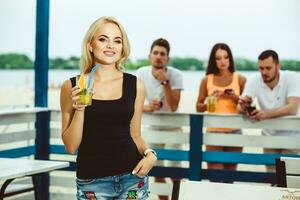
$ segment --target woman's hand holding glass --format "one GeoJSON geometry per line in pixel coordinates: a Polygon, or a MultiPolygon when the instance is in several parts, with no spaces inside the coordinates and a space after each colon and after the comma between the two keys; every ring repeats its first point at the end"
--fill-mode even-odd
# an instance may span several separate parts
{"type": "Polygon", "coordinates": [[[76,86],[72,88],[71,94],[72,104],[73,108],[77,110],[77,111],[81,111],[84,110],[85,107],[86,106],[79,103],[80,99],[80,96],[79,95],[81,91],[79,87],[77,86],[76,86]]]}

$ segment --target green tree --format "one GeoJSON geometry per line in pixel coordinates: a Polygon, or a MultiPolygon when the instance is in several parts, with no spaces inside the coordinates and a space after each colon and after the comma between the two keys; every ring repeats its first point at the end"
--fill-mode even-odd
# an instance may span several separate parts
{"type": "Polygon", "coordinates": [[[203,61],[199,60],[195,58],[191,58],[189,57],[185,58],[173,57],[175,58],[171,58],[169,62],[169,65],[179,69],[182,70],[203,70],[203,61]]]}
{"type": "Polygon", "coordinates": [[[252,61],[248,59],[239,58],[235,58],[237,59],[234,59],[236,69],[239,70],[256,70],[258,69],[257,62],[252,61]]]}
{"type": "Polygon", "coordinates": [[[65,62],[63,58],[56,58],[52,59],[49,59],[49,68],[52,69],[63,69],[64,63],[65,62]]]}
{"type": "MultiPolygon", "coordinates": [[[[34,65],[33,61],[27,56],[23,54],[12,53],[8,54],[0,54],[0,69],[33,69],[34,65]]],[[[204,70],[204,62],[196,58],[188,57],[183,58],[177,57],[171,57],[169,63],[169,65],[182,70],[204,70]]],[[[59,57],[55,58],[49,58],[49,69],[79,69],[80,57],[72,56],[68,58],[63,58],[59,57]]],[[[258,66],[257,61],[253,61],[248,59],[240,58],[235,58],[235,65],[237,70],[257,70],[258,66]]],[[[135,70],[142,66],[146,66],[150,65],[149,59],[143,58],[145,59],[139,59],[135,61],[129,59],[124,63],[124,67],[129,70],[135,70]]],[[[282,69],[285,70],[300,71],[300,61],[296,60],[281,60],[282,69]]]]}
{"type": "Polygon", "coordinates": [[[33,62],[29,57],[24,54],[11,53],[9,54],[1,54],[0,57],[0,68],[3,69],[33,69],[34,64],[33,63],[33,62]]]}
{"type": "Polygon", "coordinates": [[[300,61],[292,60],[283,60],[280,62],[282,67],[280,67],[284,70],[300,71],[300,61]]]}

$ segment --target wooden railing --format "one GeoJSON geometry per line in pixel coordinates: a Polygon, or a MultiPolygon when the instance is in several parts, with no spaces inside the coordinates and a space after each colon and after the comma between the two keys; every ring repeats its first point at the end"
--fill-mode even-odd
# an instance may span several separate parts
{"type": "MultiPolygon", "coordinates": [[[[49,153],[48,149],[49,145],[49,121],[50,111],[45,108],[16,108],[14,109],[2,109],[0,112],[0,157],[15,158],[23,158],[34,159],[49,160],[49,153]]],[[[23,179],[16,179],[13,183],[15,184],[10,184],[6,190],[6,194],[17,194],[23,191],[32,191],[32,181],[28,177],[23,179]]],[[[36,191],[42,199],[49,199],[49,175],[44,174],[36,178],[37,188],[36,186],[36,191]]],[[[33,194],[31,194],[31,199],[33,198],[33,194]]],[[[21,199],[25,196],[22,196],[21,199]]]]}
{"type": "MultiPolygon", "coordinates": [[[[179,178],[186,178],[192,180],[212,179],[226,181],[236,181],[270,183],[274,183],[276,179],[274,173],[269,173],[262,171],[245,170],[234,171],[224,170],[207,170],[204,166],[204,162],[217,162],[243,164],[255,166],[272,165],[275,163],[275,159],[283,155],[275,154],[266,154],[258,152],[244,152],[240,153],[232,152],[212,152],[203,150],[205,144],[225,146],[237,146],[255,148],[273,148],[300,149],[300,136],[267,136],[248,134],[225,134],[215,133],[203,134],[206,127],[216,127],[247,128],[248,132],[254,129],[260,129],[264,128],[282,130],[300,130],[300,118],[292,117],[287,117],[255,122],[249,120],[239,115],[223,115],[192,113],[148,113],[143,115],[142,123],[143,127],[142,135],[148,143],[175,143],[184,145],[184,150],[176,149],[157,149],[159,159],[163,160],[180,161],[184,162],[183,167],[154,167],[150,174],[152,176],[179,178]],[[167,129],[159,131],[146,129],[150,126],[158,126],[181,127],[181,131],[175,134],[167,129]]],[[[62,171],[51,173],[50,180],[50,185],[51,197],[55,198],[59,195],[59,199],[75,199],[75,172],[76,166],[75,161],[76,157],[67,154],[61,140],[61,120],[60,111],[56,110],[51,110],[50,123],[50,139],[42,137],[44,133],[40,133],[41,127],[36,136],[34,125],[36,117],[35,112],[29,112],[24,110],[9,114],[0,114],[0,130],[7,130],[0,134],[0,157],[18,157],[38,155],[46,158],[47,151],[41,147],[41,138],[49,143],[48,157],[52,160],[59,160],[70,161],[70,167],[62,171]],[[15,124],[26,124],[22,130],[15,128],[10,128],[15,124]],[[35,141],[39,141],[40,148],[36,148],[35,141]],[[45,152],[36,152],[41,149],[45,152]]],[[[170,194],[172,185],[151,184],[152,193],[166,194],[170,194]]],[[[48,135],[47,125],[44,123],[44,130],[48,135]]],[[[294,156],[299,157],[299,155],[284,155],[285,156],[294,156]]]]}

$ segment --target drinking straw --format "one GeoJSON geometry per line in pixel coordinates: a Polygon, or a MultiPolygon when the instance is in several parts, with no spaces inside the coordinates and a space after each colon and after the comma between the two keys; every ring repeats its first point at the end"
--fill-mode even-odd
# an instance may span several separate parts
{"type": "Polygon", "coordinates": [[[93,77],[95,72],[101,65],[100,64],[96,64],[92,69],[89,77],[88,82],[87,88],[89,88],[93,77]]]}

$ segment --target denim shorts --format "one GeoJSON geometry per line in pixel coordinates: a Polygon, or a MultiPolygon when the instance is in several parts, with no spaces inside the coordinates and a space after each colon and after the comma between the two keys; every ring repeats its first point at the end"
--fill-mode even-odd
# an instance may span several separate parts
{"type": "Polygon", "coordinates": [[[96,179],[82,179],[76,178],[77,190],[77,199],[80,200],[127,200],[132,199],[147,200],[149,193],[149,189],[148,176],[141,178],[131,173],[126,173],[118,175],[105,177],[96,179]]]}

